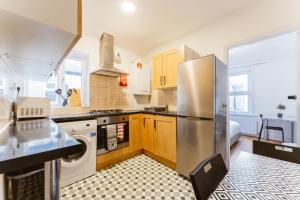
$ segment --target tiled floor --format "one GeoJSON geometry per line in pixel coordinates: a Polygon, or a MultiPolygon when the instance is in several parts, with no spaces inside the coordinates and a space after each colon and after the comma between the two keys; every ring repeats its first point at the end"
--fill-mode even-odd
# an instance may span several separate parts
{"type": "MultiPolygon", "coordinates": [[[[122,162],[99,172],[95,175],[65,188],[62,191],[62,200],[97,199],[105,200],[116,199],[122,200],[131,199],[195,199],[191,183],[173,170],[142,154],[131,159],[122,162]]],[[[253,138],[243,136],[238,144],[231,148],[231,166],[229,172],[210,199],[226,199],[230,200],[241,199],[282,199],[286,200],[291,199],[300,199],[300,176],[299,178],[300,170],[299,165],[291,163],[246,153],[240,153],[244,151],[252,152],[252,142],[253,138]]]]}
{"type": "Polygon", "coordinates": [[[102,199],[106,200],[115,199],[123,200],[128,199],[181,199],[195,199],[191,183],[173,170],[168,168],[154,160],[144,155],[140,155],[108,168],[99,172],[95,175],[84,180],[76,183],[63,189],[61,193],[62,195],[62,200],[97,199],[102,199]]]}

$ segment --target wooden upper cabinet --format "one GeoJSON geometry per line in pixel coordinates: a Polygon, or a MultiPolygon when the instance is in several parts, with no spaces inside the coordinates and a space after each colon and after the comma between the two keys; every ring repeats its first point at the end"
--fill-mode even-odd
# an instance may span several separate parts
{"type": "Polygon", "coordinates": [[[143,149],[142,148],[142,115],[138,114],[134,115],[129,115],[129,134],[130,147],[131,151],[135,151],[143,149]]]}
{"type": "Polygon", "coordinates": [[[152,115],[143,115],[143,128],[142,141],[142,145],[143,149],[144,149],[152,153],[154,153],[154,145],[155,147],[154,140],[154,116],[152,115]]]}
{"type": "Polygon", "coordinates": [[[153,56],[152,61],[152,87],[155,88],[162,88],[163,86],[162,82],[163,74],[163,54],[157,54],[159,55],[153,56]]]}
{"type": "Polygon", "coordinates": [[[161,53],[152,57],[152,85],[154,89],[172,88],[177,87],[177,77],[178,65],[188,60],[194,59],[200,57],[198,53],[193,50],[185,45],[184,46],[161,53]]]}
{"type": "Polygon", "coordinates": [[[174,117],[159,116],[155,116],[154,120],[155,134],[155,138],[154,136],[155,142],[155,153],[156,155],[171,161],[176,162],[176,118],[174,117]]]}
{"type": "Polygon", "coordinates": [[[182,48],[178,48],[166,52],[163,54],[163,58],[164,64],[163,63],[164,68],[163,69],[163,77],[164,87],[176,87],[177,85],[177,74],[178,64],[184,62],[184,53],[182,48]]]}

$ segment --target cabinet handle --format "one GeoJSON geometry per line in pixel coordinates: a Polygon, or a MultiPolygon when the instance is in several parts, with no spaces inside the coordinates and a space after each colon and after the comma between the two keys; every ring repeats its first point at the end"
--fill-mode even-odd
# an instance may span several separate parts
{"type": "Polygon", "coordinates": [[[160,76],[160,85],[163,85],[163,78],[164,77],[160,76]]]}
{"type": "Polygon", "coordinates": [[[145,128],[145,118],[143,118],[143,125],[145,128]]]}
{"type": "Polygon", "coordinates": [[[164,76],[164,85],[166,85],[166,76],[164,76]]]}
{"type": "Polygon", "coordinates": [[[154,129],[156,129],[156,120],[154,120],[154,129]]]}

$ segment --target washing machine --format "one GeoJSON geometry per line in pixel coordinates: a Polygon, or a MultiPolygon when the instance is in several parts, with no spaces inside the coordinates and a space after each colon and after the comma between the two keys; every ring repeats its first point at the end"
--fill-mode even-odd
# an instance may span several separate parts
{"type": "Polygon", "coordinates": [[[62,123],[57,124],[62,128],[71,136],[75,139],[82,144],[82,151],[79,153],[70,155],[67,157],[61,158],[60,183],[61,188],[69,185],[86,178],[95,174],[96,172],[96,162],[97,140],[97,120],[90,120],[86,121],[81,121],[62,123]]]}

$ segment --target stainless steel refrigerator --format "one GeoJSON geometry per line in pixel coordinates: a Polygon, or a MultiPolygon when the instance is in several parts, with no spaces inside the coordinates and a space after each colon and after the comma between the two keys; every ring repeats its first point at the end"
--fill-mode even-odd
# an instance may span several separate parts
{"type": "Polygon", "coordinates": [[[229,149],[227,131],[227,78],[227,66],[223,63],[214,55],[210,55],[186,62],[179,65],[178,71],[177,94],[177,154],[176,167],[178,172],[188,178],[190,172],[201,162],[217,152],[221,153],[228,168],[229,149]]]}

